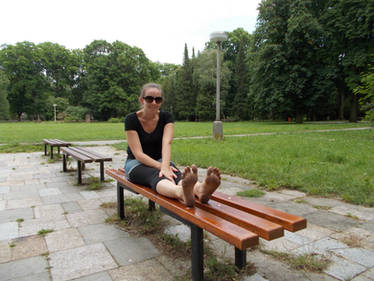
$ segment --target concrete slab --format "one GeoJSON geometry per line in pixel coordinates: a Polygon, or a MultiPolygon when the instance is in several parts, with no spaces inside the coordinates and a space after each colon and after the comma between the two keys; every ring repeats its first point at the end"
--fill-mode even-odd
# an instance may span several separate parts
{"type": "Polygon", "coordinates": [[[43,237],[39,236],[28,236],[30,237],[20,238],[12,240],[12,244],[15,246],[11,248],[12,258],[12,260],[24,259],[25,258],[42,255],[42,254],[47,252],[48,251],[44,240],[43,237]]]}
{"type": "Polygon", "coordinates": [[[64,281],[82,277],[91,274],[103,271],[117,267],[116,263],[114,261],[102,243],[77,248],[56,252],[49,255],[51,270],[51,274],[54,281],[64,281]]]}
{"type": "Polygon", "coordinates": [[[129,237],[128,233],[122,230],[117,228],[113,225],[107,224],[93,224],[89,225],[86,225],[78,228],[78,229],[87,245],[99,242],[114,240],[120,238],[124,238],[129,237]]]}
{"type": "Polygon", "coordinates": [[[7,201],[7,205],[6,209],[17,209],[28,208],[42,205],[42,203],[40,199],[38,198],[25,198],[27,199],[9,200],[7,201]]]}
{"type": "Polygon", "coordinates": [[[81,200],[78,201],[78,203],[83,210],[87,210],[98,209],[102,208],[99,206],[103,203],[102,202],[98,197],[97,199],[81,200]]]}
{"type": "Polygon", "coordinates": [[[160,255],[159,251],[155,247],[149,240],[143,237],[129,237],[103,242],[108,249],[119,265],[127,265],[140,262],[160,255]]]}
{"type": "Polygon", "coordinates": [[[41,197],[56,195],[60,195],[61,193],[59,189],[57,188],[47,188],[39,190],[39,193],[41,197]]]}
{"type": "Polygon", "coordinates": [[[55,231],[45,236],[46,243],[48,248],[49,252],[53,252],[58,251],[74,248],[84,246],[85,244],[80,234],[76,228],[67,228],[61,230],[55,231]]]}
{"type": "Polygon", "coordinates": [[[362,275],[371,280],[374,280],[374,268],[370,268],[372,269],[365,271],[362,275]]]}
{"type": "Polygon", "coordinates": [[[254,274],[250,276],[246,276],[241,280],[244,281],[267,281],[269,280],[262,277],[262,276],[257,273],[254,274]]]}
{"type": "Polygon", "coordinates": [[[31,219],[34,217],[33,208],[23,208],[21,209],[16,209],[4,210],[0,212],[0,223],[9,222],[14,222],[18,219],[25,219],[23,220],[31,219]]]}
{"type": "Polygon", "coordinates": [[[60,204],[54,204],[50,205],[36,206],[34,209],[36,219],[49,220],[60,220],[64,219],[64,211],[61,206],[60,204]]]}
{"type": "Polygon", "coordinates": [[[99,198],[99,194],[98,196],[97,192],[93,191],[81,191],[80,193],[83,197],[83,198],[87,200],[91,199],[95,199],[99,198]]]}
{"type": "Polygon", "coordinates": [[[89,224],[95,224],[104,223],[107,217],[106,213],[102,210],[84,210],[84,211],[66,215],[67,219],[72,227],[78,227],[89,224]]]}
{"type": "MultiPolygon", "coordinates": [[[[36,275],[40,273],[47,273],[47,269],[46,269],[48,265],[44,257],[36,256],[38,257],[33,257],[19,260],[6,263],[0,264],[0,280],[6,281],[18,278],[26,278],[30,276],[36,275]]],[[[29,279],[24,279],[27,280],[29,279]]]]}
{"type": "Polygon", "coordinates": [[[120,268],[109,271],[113,281],[135,280],[159,281],[161,280],[166,281],[171,281],[175,280],[174,276],[171,276],[169,272],[165,270],[165,268],[155,259],[151,259],[146,261],[135,264],[120,267],[120,268]]]}
{"type": "Polygon", "coordinates": [[[341,258],[335,256],[331,256],[332,263],[324,272],[340,280],[351,280],[351,279],[367,270],[365,267],[356,263],[353,263],[341,258]]]}
{"type": "Polygon", "coordinates": [[[370,251],[365,249],[359,248],[349,248],[345,249],[338,249],[330,250],[337,255],[341,256],[348,260],[353,261],[364,266],[368,268],[370,268],[374,267],[374,251],[370,251]]]}
{"type": "Polygon", "coordinates": [[[93,274],[80,278],[74,279],[74,281],[112,281],[112,278],[110,276],[108,272],[100,272],[98,273],[93,274]]]}
{"type": "Polygon", "coordinates": [[[190,227],[187,226],[183,224],[178,224],[180,225],[172,225],[166,228],[164,232],[164,233],[178,237],[181,241],[186,242],[190,241],[191,239],[191,232],[190,227]]]}
{"type": "Polygon", "coordinates": [[[349,247],[345,244],[329,237],[310,243],[302,246],[292,251],[293,253],[298,254],[309,254],[316,253],[324,255],[328,255],[330,250],[345,249],[349,247]]]}
{"type": "Polygon", "coordinates": [[[74,213],[83,211],[82,210],[82,209],[78,203],[73,201],[71,202],[67,202],[61,203],[61,205],[65,212],[70,213],[74,213]]]}
{"type": "Polygon", "coordinates": [[[334,231],[341,231],[343,232],[348,228],[356,227],[358,225],[358,221],[354,219],[344,216],[336,214],[327,211],[321,210],[319,210],[312,213],[308,213],[304,215],[308,222],[327,228],[334,231]]]}
{"type": "Polygon", "coordinates": [[[156,257],[156,258],[169,273],[173,276],[179,277],[184,275],[188,272],[190,272],[191,266],[191,261],[190,257],[180,257],[182,258],[169,257],[165,255],[163,255],[156,257]]]}
{"type": "Polygon", "coordinates": [[[9,280],[10,281],[51,281],[49,272],[40,272],[42,273],[38,273],[21,277],[9,280]]]}
{"type": "Polygon", "coordinates": [[[27,220],[23,222],[22,221],[22,226],[19,230],[19,237],[22,237],[32,235],[36,235],[40,230],[45,229],[43,230],[51,229],[55,231],[60,229],[69,228],[70,226],[68,222],[64,217],[63,219],[59,220],[45,220],[37,219],[27,220]]]}
{"type": "Polygon", "coordinates": [[[0,224],[0,241],[3,240],[8,240],[16,238],[19,236],[18,233],[18,223],[16,222],[8,222],[0,224]]]}
{"type": "Polygon", "coordinates": [[[4,263],[10,261],[11,259],[11,249],[8,240],[2,240],[4,241],[0,241],[0,263],[4,263]]]}
{"type": "Polygon", "coordinates": [[[335,213],[345,216],[353,216],[358,218],[358,219],[366,221],[374,219],[374,214],[373,210],[370,210],[373,208],[359,208],[355,206],[349,206],[339,205],[341,206],[336,206],[330,209],[329,211],[335,213]]]}

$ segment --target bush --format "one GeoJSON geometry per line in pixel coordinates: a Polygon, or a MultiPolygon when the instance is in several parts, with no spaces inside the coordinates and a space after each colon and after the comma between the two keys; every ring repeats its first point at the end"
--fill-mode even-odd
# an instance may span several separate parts
{"type": "Polygon", "coordinates": [[[107,121],[110,123],[120,123],[121,121],[121,119],[119,118],[113,118],[115,117],[111,118],[107,121]]]}
{"type": "Polygon", "coordinates": [[[81,106],[68,106],[65,112],[66,114],[65,121],[77,121],[84,120],[85,116],[85,114],[89,112],[89,109],[85,108],[81,106]]]}

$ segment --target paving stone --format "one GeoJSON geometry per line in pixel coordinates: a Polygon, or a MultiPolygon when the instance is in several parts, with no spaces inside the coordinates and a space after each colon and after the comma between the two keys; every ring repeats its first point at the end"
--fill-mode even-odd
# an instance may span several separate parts
{"type": "Polygon", "coordinates": [[[52,205],[48,205],[38,206],[34,208],[35,214],[35,218],[37,219],[50,220],[60,220],[64,219],[64,211],[61,206],[62,205],[56,204],[52,205]]]}
{"type": "MultiPolygon", "coordinates": [[[[6,263],[0,264],[0,280],[5,281],[12,280],[18,278],[22,278],[20,277],[26,278],[29,276],[37,275],[39,273],[47,272],[47,263],[44,257],[36,256],[38,257],[33,257],[15,261],[13,261],[6,263]]],[[[24,279],[27,280],[29,279],[24,279]]]]}
{"type": "Polygon", "coordinates": [[[340,249],[332,250],[332,252],[349,260],[365,266],[369,268],[374,267],[374,252],[365,249],[359,248],[348,248],[346,249],[340,249]]]}
{"type": "Polygon", "coordinates": [[[54,195],[60,195],[61,193],[59,189],[57,188],[47,188],[39,190],[39,193],[41,197],[49,196],[54,195]]]}
{"type": "Polygon", "coordinates": [[[42,255],[42,254],[47,252],[48,251],[43,237],[39,236],[30,236],[28,237],[15,239],[11,242],[15,245],[11,249],[12,256],[12,260],[24,259],[29,257],[42,255]]]}
{"type": "Polygon", "coordinates": [[[315,208],[312,207],[307,204],[303,204],[286,201],[287,202],[279,202],[267,204],[270,207],[292,214],[304,217],[308,214],[315,212],[316,212],[315,208]]]}
{"type": "Polygon", "coordinates": [[[108,272],[101,272],[97,273],[83,277],[82,278],[74,279],[74,281],[112,281],[112,279],[109,274],[108,272]]]}
{"type": "Polygon", "coordinates": [[[336,231],[344,231],[348,228],[356,227],[358,225],[358,221],[354,219],[344,216],[332,213],[322,210],[318,210],[318,211],[311,213],[310,213],[303,215],[307,220],[308,222],[336,231]]]}
{"type": "Polygon", "coordinates": [[[27,199],[9,200],[8,199],[7,205],[7,209],[15,209],[28,208],[41,205],[43,204],[39,198],[25,198],[27,199]]]}
{"type": "Polygon", "coordinates": [[[8,187],[10,186],[0,186],[0,194],[4,194],[9,193],[10,188],[8,187]]]}
{"type": "Polygon", "coordinates": [[[93,191],[81,191],[80,193],[84,198],[84,199],[88,200],[91,199],[95,199],[99,198],[99,194],[98,196],[97,192],[93,191]]]}
{"type": "Polygon", "coordinates": [[[366,269],[365,267],[356,263],[350,262],[344,259],[335,256],[331,256],[330,259],[332,262],[331,264],[324,272],[340,280],[350,280],[354,277],[367,270],[366,269]]]}
{"type": "Polygon", "coordinates": [[[371,279],[367,277],[362,274],[359,275],[354,278],[350,280],[353,281],[370,281],[374,280],[374,279],[371,279]]]}
{"type": "Polygon", "coordinates": [[[374,268],[373,268],[371,269],[370,269],[366,271],[363,273],[362,272],[362,276],[364,276],[370,279],[370,280],[374,280],[374,268]]]}
{"type": "Polygon", "coordinates": [[[78,203],[84,211],[85,210],[99,209],[101,208],[100,206],[102,203],[100,199],[91,199],[87,200],[79,200],[78,203]]]}
{"type": "Polygon", "coordinates": [[[324,255],[327,255],[330,250],[345,249],[349,247],[345,244],[329,237],[327,237],[300,247],[292,251],[293,253],[298,254],[309,254],[316,253],[324,255]]]}
{"type": "Polygon", "coordinates": [[[86,210],[84,211],[71,214],[67,214],[66,216],[69,222],[72,227],[77,227],[89,224],[95,224],[104,223],[107,217],[106,213],[102,210],[86,210]]]}
{"type": "Polygon", "coordinates": [[[78,203],[76,202],[63,202],[65,203],[61,203],[61,205],[65,212],[70,213],[74,213],[82,211],[82,209],[78,203]]]}
{"type": "Polygon", "coordinates": [[[340,205],[341,206],[336,206],[329,210],[331,212],[339,214],[345,216],[353,216],[358,218],[361,220],[365,220],[365,221],[374,219],[374,213],[371,209],[371,213],[370,210],[369,212],[370,208],[362,208],[358,209],[357,207],[348,206],[344,206],[340,205]]]}
{"type": "Polygon", "coordinates": [[[51,281],[49,272],[40,272],[42,273],[38,273],[21,277],[9,280],[10,281],[51,281]]]}
{"type": "Polygon", "coordinates": [[[269,280],[262,277],[262,276],[257,273],[254,274],[250,276],[246,276],[241,280],[244,281],[267,281],[269,280]]]}
{"type": "Polygon", "coordinates": [[[172,225],[166,228],[164,232],[164,233],[178,237],[181,241],[186,242],[190,241],[191,239],[191,234],[190,227],[187,226],[183,224],[178,224],[180,225],[172,225]]]}
{"type": "Polygon", "coordinates": [[[2,199],[2,198],[1,196],[0,203],[0,211],[4,211],[2,210],[6,209],[6,201],[2,199]]]}
{"type": "Polygon", "coordinates": [[[72,201],[71,199],[66,196],[66,194],[62,194],[58,195],[49,195],[41,197],[41,200],[44,205],[54,204],[58,204],[66,202],[72,201]]]}
{"type": "Polygon", "coordinates": [[[168,271],[169,271],[172,276],[176,276],[177,277],[185,275],[186,273],[191,271],[191,259],[188,255],[188,257],[175,258],[177,257],[169,257],[165,255],[161,255],[161,256],[155,258],[162,264],[162,266],[168,271]]]}
{"type": "Polygon", "coordinates": [[[100,242],[118,239],[118,238],[122,238],[129,237],[128,233],[109,224],[93,224],[89,225],[86,225],[78,228],[78,229],[87,245],[88,244],[90,244],[100,242]]]}
{"type": "Polygon", "coordinates": [[[306,193],[295,190],[283,189],[279,191],[282,195],[283,194],[290,196],[294,199],[296,198],[305,197],[306,195],[306,193]]]}
{"type": "Polygon", "coordinates": [[[313,224],[308,222],[306,228],[302,230],[296,232],[296,234],[306,237],[312,240],[318,240],[331,235],[335,232],[327,228],[318,226],[319,225],[313,224]]]}
{"type": "Polygon", "coordinates": [[[139,263],[125,266],[109,271],[111,276],[114,281],[134,280],[141,281],[145,280],[154,281],[161,281],[159,280],[167,281],[171,281],[176,279],[167,271],[165,269],[156,259],[152,259],[139,263]]]}
{"type": "Polygon", "coordinates": [[[51,270],[51,274],[54,281],[60,281],[69,280],[82,277],[91,274],[103,271],[117,267],[116,263],[114,261],[102,243],[71,249],[57,252],[49,254],[51,270]]]}
{"type": "Polygon", "coordinates": [[[125,238],[122,238],[114,240],[103,242],[108,249],[119,265],[127,265],[135,263],[149,259],[153,257],[159,256],[161,254],[159,252],[149,240],[143,237],[129,237],[125,238]]]}
{"type": "Polygon", "coordinates": [[[55,231],[45,236],[46,243],[48,248],[49,252],[53,252],[58,251],[84,246],[85,243],[84,243],[83,239],[80,234],[76,228],[68,228],[56,231],[55,231]]]}
{"type": "Polygon", "coordinates": [[[21,208],[23,209],[18,209],[4,210],[0,212],[0,223],[5,222],[14,222],[18,219],[24,219],[24,220],[28,219],[32,219],[34,216],[33,212],[33,208],[21,208]]]}
{"type": "Polygon", "coordinates": [[[360,228],[363,228],[371,232],[374,232],[374,220],[372,220],[365,223],[361,224],[360,223],[360,228]]]}
{"type": "Polygon", "coordinates": [[[13,239],[18,237],[18,223],[16,222],[8,222],[0,224],[0,241],[3,240],[8,240],[13,239]]]}
{"type": "Polygon", "coordinates": [[[4,263],[10,261],[11,259],[11,249],[8,241],[4,240],[5,241],[0,241],[0,263],[4,263]]]}
{"type": "Polygon", "coordinates": [[[33,189],[35,190],[20,191],[16,192],[10,192],[6,194],[4,194],[4,199],[11,200],[28,199],[30,198],[39,199],[39,193],[37,189],[33,189]]]}
{"type": "Polygon", "coordinates": [[[32,235],[36,235],[40,230],[45,229],[51,229],[55,231],[60,229],[69,228],[70,226],[66,219],[58,220],[48,220],[35,219],[31,220],[27,220],[23,222],[22,221],[22,226],[19,230],[19,236],[22,237],[32,235]]]}
{"type": "Polygon", "coordinates": [[[284,233],[284,237],[288,240],[294,243],[301,245],[309,243],[313,241],[313,240],[305,236],[300,235],[297,233],[293,233],[285,230],[284,233]]]}
{"type": "Polygon", "coordinates": [[[277,239],[269,241],[262,239],[260,239],[260,243],[259,244],[261,248],[261,249],[277,251],[284,252],[288,252],[300,246],[300,244],[289,240],[284,237],[282,237],[277,239]]]}

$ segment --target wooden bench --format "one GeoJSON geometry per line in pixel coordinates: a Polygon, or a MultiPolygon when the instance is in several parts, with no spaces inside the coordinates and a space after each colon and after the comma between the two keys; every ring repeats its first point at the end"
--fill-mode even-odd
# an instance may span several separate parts
{"type": "Polygon", "coordinates": [[[123,169],[106,169],[106,174],[117,180],[117,209],[118,215],[122,220],[124,217],[124,189],[128,190],[134,193],[143,195],[149,199],[149,210],[155,209],[155,202],[160,206],[161,211],[175,218],[191,227],[191,245],[192,251],[191,255],[192,275],[192,280],[203,280],[203,229],[213,234],[231,244],[235,247],[235,264],[239,269],[246,265],[246,248],[253,246],[258,245],[260,237],[267,240],[272,240],[284,236],[284,229],[294,232],[306,228],[306,219],[271,208],[257,204],[235,196],[230,196],[220,192],[216,191],[209,202],[205,204],[195,201],[195,207],[191,208],[186,206],[177,200],[165,197],[154,192],[152,189],[129,182],[126,178],[123,169]]]}
{"type": "Polygon", "coordinates": [[[60,154],[60,147],[67,147],[71,145],[71,143],[63,141],[56,139],[43,139],[44,145],[44,155],[47,156],[47,146],[50,145],[50,156],[52,160],[53,158],[53,147],[57,147],[58,149],[58,154],[60,154]]]}
{"type": "Polygon", "coordinates": [[[62,147],[61,150],[63,154],[63,171],[66,172],[67,170],[67,162],[69,155],[77,161],[77,168],[78,184],[82,184],[82,171],[85,167],[85,163],[98,162],[100,163],[100,180],[104,182],[104,161],[112,161],[112,158],[104,156],[96,152],[91,151],[81,147],[62,147]]]}

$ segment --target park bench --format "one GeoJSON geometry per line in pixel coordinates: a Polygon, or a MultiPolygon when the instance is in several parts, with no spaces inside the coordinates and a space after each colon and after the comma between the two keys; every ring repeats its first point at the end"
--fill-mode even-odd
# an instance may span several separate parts
{"type": "Polygon", "coordinates": [[[67,172],[67,162],[69,155],[77,161],[77,168],[78,184],[82,184],[82,171],[85,167],[85,163],[98,162],[100,163],[100,180],[104,182],[104,161],[112,161],[112,158],[104,156],[96,152],[91,151],[81,147],[62,147],[61,150],[63,154],[63,172],[67,172]]]}
{"type": "Polygon", "coordinates": [[[235,196],[232,196],[216,191],[208,203],[202,203],[195,199],[195,207],[191,208],[186,206],[177,200],[166,197],[158,194],[149,188],[132,183],[127,180],[123,169],[106,169],[106,174],[117,180],[117,210],[119,218],[124,219],[124,189],[128,190],[134,193],[143,195],[148,198],[149,209],[153,211],[156,202],[160,207],[161,211],[182,222],[191,227],[191,252],[192,280],[203,280],[203,258],[204,254],[203,249],[203,230],[207,231],[229,243],[235,247],[235,265],[239,268],[243,268],[246,264],[246,249],[252,246],[258,245],[260,237],[267,240],[272,240],[284,236],[284,229],[293,232],[306,228],[306,219],[271,208],[248,201],[235,196]]]}
{"type": "Polygon", "coordinates": [[[71,143],[63,141],[56,139],[43,139],[44,145],[44,155],[47,156],[47,147],[49,144],[50,148],[50,158],[53,159],[53,148],[56,147],[58,148],[58,154],[60,154],[60,147],[67,147],[71,145],[71,143]]]}

